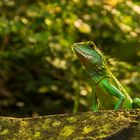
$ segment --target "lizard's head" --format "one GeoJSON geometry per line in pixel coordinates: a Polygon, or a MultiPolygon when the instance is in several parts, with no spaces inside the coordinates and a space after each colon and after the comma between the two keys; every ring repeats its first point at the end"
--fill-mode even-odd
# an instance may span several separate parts
{"type": "Polygon", "coordinates": [[[93,75],[97,73],[100,73],[106,64],[105,60],[102,54],[92,41],[89,41],[85,42],[75,43],[73,46],[74,50],[80,61],[86,68],[86,69],[90,75],[93,75]]]}

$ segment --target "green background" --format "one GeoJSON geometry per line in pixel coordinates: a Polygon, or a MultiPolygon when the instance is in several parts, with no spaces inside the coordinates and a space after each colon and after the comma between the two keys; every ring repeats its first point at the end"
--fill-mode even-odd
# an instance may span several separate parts
{"type": "Polygon", "coordinates": [[[0,3],[0,115],[7,116],[25,117],[42,115],[83,111],[90,111],[92,102],[91,97],[91,89],[89,83],[89,77],[75,55],[71,47],[73,43],[78,42],[92,40],[104,53],[107,57],[109,66],[114,75],[119,79],[129,93],[131,97],[140,97],[140,17],[140,2],[138,1],[124,0],[86,0],[35,0],[1,0],[0,3]]]}

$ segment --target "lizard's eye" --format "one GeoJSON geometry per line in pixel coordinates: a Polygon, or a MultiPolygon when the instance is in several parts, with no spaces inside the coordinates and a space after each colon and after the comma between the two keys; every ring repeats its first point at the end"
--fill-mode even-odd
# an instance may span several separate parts
{"type": "Polygon", "coordinates": [[[88,47],[92,49],[94,46],[95,45],[91,42],[89,42],[88,47]]]}

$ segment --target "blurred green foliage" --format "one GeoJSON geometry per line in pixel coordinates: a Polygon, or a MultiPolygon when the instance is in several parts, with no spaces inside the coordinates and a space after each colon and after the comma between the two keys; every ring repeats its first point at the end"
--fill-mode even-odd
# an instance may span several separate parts
{"type": "Polygon", "coordinates": [[[93,40],[98,47],[110,56],[109,63],[110,68],[117,77],[124,85],[132,97],[139,96],[140,90],[140,19],[140,2],[138,1],[124,0],[126,1],[118,0],[117,1],[111,0],[70,0],[54,0],[24,0],[20,1],[16,0],[1,0],[0,3],[0,115],[14,116],[23,117],[40,115],[62,113],[90,110],[91,103],[92,105],[89,81],[87,74],[77,59],[70,46],[75,42],[93,40]],[[75,100],[77,96],[79,100],[75,100]]]}

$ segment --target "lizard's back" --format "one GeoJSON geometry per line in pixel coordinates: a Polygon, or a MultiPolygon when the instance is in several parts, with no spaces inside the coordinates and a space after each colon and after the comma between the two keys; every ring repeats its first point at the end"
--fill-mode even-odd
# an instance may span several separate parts
{"type": "Polygon", "coordinates": [[[125,109],[132,109],[132,100],[127,92],[121,84],[109,70],[108,71],[110,76],[111,74],[111,78],[109,78],[110,83],[114,86],[119,90],[121,91],[121,92],[125,97],[124,104],[123,102],[122,108],[125,109]]]}

